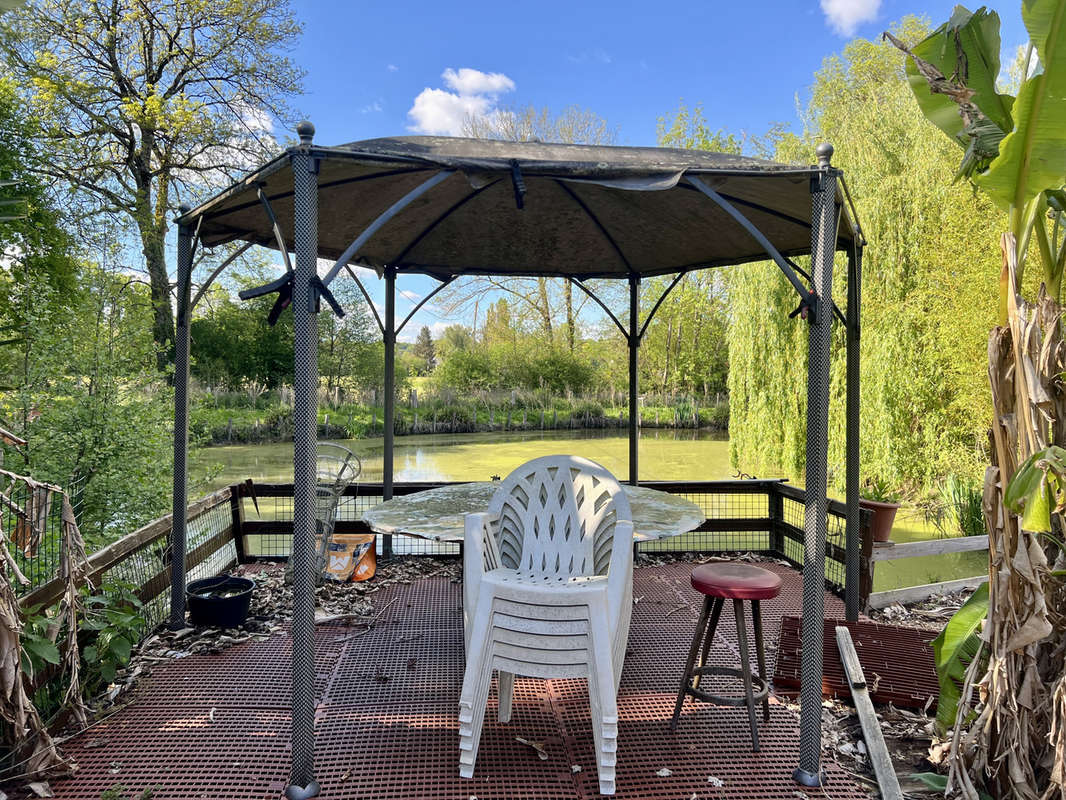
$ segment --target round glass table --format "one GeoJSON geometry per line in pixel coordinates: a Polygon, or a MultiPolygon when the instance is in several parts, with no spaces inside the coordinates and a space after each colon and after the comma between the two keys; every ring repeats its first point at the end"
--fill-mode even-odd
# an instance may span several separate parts
{"type": "MultiPolygon", "coordinates": [[[[374,532],[386,534],[404,534],[442,542],[463,542],[466,514],[486,511],[499,482],[473,482],[445,486],[395,497],[370,508],[363,515],[363,519],[374,532]]],[[[634,525],[634,542],[649,541],[678,535],[698,527],[706,518],[699,506],[679,496],[649,488],[622,484],[623,489],[629,498],[634,525]]]]}

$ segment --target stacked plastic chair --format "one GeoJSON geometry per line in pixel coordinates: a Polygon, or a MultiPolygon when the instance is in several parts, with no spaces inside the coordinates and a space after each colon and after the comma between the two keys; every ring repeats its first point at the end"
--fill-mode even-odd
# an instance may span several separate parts
{"type": "Polygon", "coordinates": [[[318,538],[315,574],[320,576],[327,562],[327,556],[334,531],[339,504],[349,486],[356,482],[361,472],[361,463],[357,456],[347,448],[334,442],[318,442],[317,447],[316,469],[317,477],[316,500],[316,515],[318,538]]]}
{"type": "Polygon", "coordinates": [[[573,456],[548,456],[525,463],[502,481],[486,512],[466,516],[464,556],[464,620],[467,658],[459,709],[461,777],[472,778],[493,670],[499,670],[499,721],[510,721],[513,685],[516,674],[542,679],[587,677],[601,794],[614,794],[618,723],[616,696],[625,652],[632,605],[633,526],[629,502],[614,476],[597,463],[573,456]]]}

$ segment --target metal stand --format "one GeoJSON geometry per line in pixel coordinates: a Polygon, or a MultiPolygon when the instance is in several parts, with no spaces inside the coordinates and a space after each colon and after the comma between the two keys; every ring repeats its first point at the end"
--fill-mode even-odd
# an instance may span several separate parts
{"type": "Polygon", "coordinates": [[[846,506],[845,609],[847,621],[857,621],[860,610],[860,557],[861,535],[859,515],[859,422],[860,400],[860,315],[861,293],[861,244],[849,253],[848,268],[848,290],[846,334],[846,466],[846,506]]]}

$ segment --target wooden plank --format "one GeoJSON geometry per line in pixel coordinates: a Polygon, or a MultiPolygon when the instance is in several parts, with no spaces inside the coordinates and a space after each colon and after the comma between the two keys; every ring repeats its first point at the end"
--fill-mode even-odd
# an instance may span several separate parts
{"type": "Polygon", "coordinates": [[[874,609],[884,608],[894,603],[907,603],[920,601],[935,595],[976,588],[988,580],[987,574],[961,579],[872,593],[869,597],[868,607],[874,609]]]}
{"type": "MultiPolygon", "coordinates": [[[[86,579],[96,585],[104,572],[160,538],[169,534],[172,528],[172,514],[167,514],[101,549],[87,559],[86,579]]],[[[37,588],[20,599],[20,605],[26,608],[36,605],[48,606],[59,600],[65,590],[66,582],[63,578],[57,577],[37,588]]],[[[191,504],[188,508],[187,518],[191,520],[229,500],[230,488],[226,487],[191,504]]]]}
{"type": "Polygon", "coordinates": [[[838,647],[850,687],[854,704],[859,717],[868,754],[877,779],[883,800],[902,800],[903,796],[866,684],[865,678],[848,627],[838,626],[835,629],[838,647]]]}
{"type": "Polygon", "coordinates": [[[988,550],[988,535],[977,536],[956,537],[900,543],[899,544],[879,543],[875,545],[872,556],[874,562],[895,560],[906,558],[964,552],[988,550]]]}

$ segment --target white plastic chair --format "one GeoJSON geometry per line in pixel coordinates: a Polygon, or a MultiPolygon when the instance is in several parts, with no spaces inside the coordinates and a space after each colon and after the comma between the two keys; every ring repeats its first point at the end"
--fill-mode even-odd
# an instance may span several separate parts
{"type": "Polygon", "coordinates": [[[603,466],[579,457],[557,455],[535,459],[514,470],[499,486],[486,512],[466,515],[464,555],[464,622],[467,660],[459,707],[460,776],[472,778],[493,669],[499,671],[499,721],[510,721],[514,675],[551,679],[587,677],[601,794],[614,794],[618,720],[616,697],[625,651],[632,606],[633,526],[629,502],[617,481],[603,466]]]}

